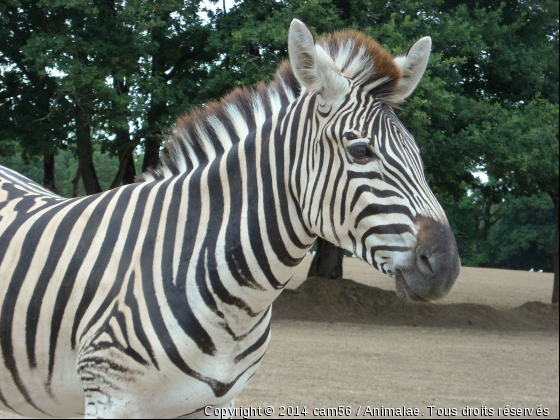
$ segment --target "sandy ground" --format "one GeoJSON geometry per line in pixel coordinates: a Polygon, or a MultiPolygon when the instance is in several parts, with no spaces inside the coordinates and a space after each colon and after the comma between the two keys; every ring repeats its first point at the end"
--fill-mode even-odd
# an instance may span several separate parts
{"type": "MultiPolygon", "coordinates": [[[[394,417],[386,412],[376,416],[373,409],[406,407],[419,412],[405,418],[486,417],[493,409],[495,417],[513,417],[505,408],[534,409],[514,417],[540,418],[538,408],[547,409],[549,419],[559,416],[559,357],[558,306],[548,305],[552,289],[552,274],[464,268],[454,289],[443,302],[418,307],[395,304],[392,281],[358,260],[347,258],[344,277],[360,283],[310,283],[294,291],[303,282],[310,259],[306,261],[275,308],[271,345],[260,369],[236,401],[236,407],[260,409],[263,418],[265,406],[274,409],[273,418],[283,418],[299,412],[300,417],[320,417],[321,409],[344,407],[352,417],[394,417]],[[475,410],[466,415],[461,411],[467,407],[475,410]],[[377,314],[375,305],[384,309],[377,314]],[[538,304],[523,305],[527,302],[542,302],[538,304]],[[308,415],[302,415],[305,406],[308,415]]],[[[0,418],[16,419],[20,417],[0,413],[0,418]]]]}
{"type": "MultiPolygon", "coordinates": [[[[520,306],[527,302],[535,301],[549,303],[552,296],[553,274],[545,273],[492,269],[462,267],[460,275],[455,285],[448,296],[437,304],[464,303],[476,303],[503,309],[520,306]]],[[[356,258],[345,258],[344,263],[344,278],[353,280],[362,284],[388,290],[394,290],[394,285],[392,279],[376,270],[371,268],[368,264],[356,258]]],[[[288,285],[288,289],[294,289],[301,285],[305,279],[312,257],[308,256],[302,263],[296,274],[288,285]]]]}
{"type": "Polygon", "coordinates": [[[274,418],[279,418],[281,407],[307,407],[310,418],[314,409],[343,406],[350,406],[353,418],[360,407],[362,416],[367,407],[410,407],[419,409],[419,416],[438,418],[436,411],[431,417],[428,406],[436,406],[434,410],[456,408],[459,414],[466,407],[499,409],[504,407],[527,408],[547,407],[550,411],[550,418],[558,418],[559,411],[558,396],[559,379],[558,362],[559,343],[557,334],[545,332],[491,332],[476,330],[421,328],[361,325],[340,323],[327,324],[304,321],[278,321],[273,327],[273,339],[266,357],[256,375],[236,401],[236,406],[272,406],[275,410],[274,418]]]}
{"type": "MultiPolygon", "coordinates": [[[[539,418],[537,408],[547,408],[550,418],[557,418],[559,413],[559,347],[557,306],[548,305],[551,296],[553,275],[504,270],[463,268],[456,285],[448,297],[434,305],[406,306],[388,304],[395,297],[392,292],[371,292],[365,289],[318,282],[297,294],[285,293],[277,305],[271,345],[260,369],[236,402],[237,407],[274,407],[273,418],[282,418],[281,414],[306,407],[309,417],[319,417],[322,409],[350,406],[350,417],[372,417],[367,409],[407,407],[418,409],[418,414],[409,417],[441,418],[448,417],[473,418],[488,417],[492,408],[495,417],[512,417],[503,408],[533,408],[532,415],[525,411],[520,418],[539,418]],[[385,310],[368,319],[366,315],[371,302],[384,306],[385,310]],[[336,318],[348,320],[351,312],[356,312],[355,322],[336,322],[336,318]],[[361,301],[350,307],[342,302],[349,297],[361,301]],[[296,319],[296,310],[307,315],[301,320],[296,319]],[[400,326],[390,325],[392,316],[400,326]],[[525,302],[542,302],[529,306],[525,302]],[[467,407],[476,410],[463,413],[467,407]]],[[[392,281],[357,259],[345,259],[344,277],[366,285],[389,291],[393,289],[392,281]]],[[[290,290],[299,287],[305,278],[305,270],[300,270],[289,285],[290,290]]],[[[373,415],[388,418],[392,415],[373,415]]]]}

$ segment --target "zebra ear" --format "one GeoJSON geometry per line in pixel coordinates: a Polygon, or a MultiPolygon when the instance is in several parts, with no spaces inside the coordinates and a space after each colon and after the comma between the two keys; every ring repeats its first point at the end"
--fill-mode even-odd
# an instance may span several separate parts
{"type": "Polygon", "coordinates": [[[340,73],[331,57],[327,54],[321,46],[315,45],[315,41],[311,32],[305,24],[299,20],[294,19],[291,24],[289,32],[288,43],[288,47],[290,60],[295,76],[302,86],[308,91],[318,93],[326,99],[334,99],[341,95],[345,95],[349,90],[349,83],[340,73]]]}
{"type": "Polygon", "coordinates": [[[427,66],[431,50],[432,41],[430,37],[424,37],[413,44],[405,56],[395,58],[394,61],[401,71],[402,76],[398,85],[398,92],[396,96],[396,101],[402,101],[414,91],[423,75],[427,66]]]}

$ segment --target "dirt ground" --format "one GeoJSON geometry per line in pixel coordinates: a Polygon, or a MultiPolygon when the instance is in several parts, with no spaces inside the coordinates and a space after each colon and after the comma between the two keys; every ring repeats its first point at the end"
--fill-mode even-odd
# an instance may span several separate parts
{"type": "Polygon", "coordinates": [[[460,417],[477,417],[460,415],[465,407],[498,409],[506,406],[518,408],[548,407],[551,418],[558,418],[558,334],[553,332],[513,332],[433,328],[425,327],[384,326],[283,320],[275,323],[270,349],[258,372],[236,401],[236,406],[275,407],[275,418],[279,418],[281,407],[307,407],[310,418],[314,409],[351,406],[351,418],[363,417],[367,406],[372,408],[405,406],[419,409],[419,417],[443,418],[448,416],[437,416],[437,409],[457,409],[460,417]],[[429,406],[434,406],[434,416],[430,416],[429,406]],[[359,407],[361,416],[355,416],[359,407]]]}
{"type": "Polygon", "coordinates": [[[550,418],[557,418],[559,413],[559,358],[558,305],[549,305],[554,277],[548,274],[501,270],[464,268],[452,292],[441,302],[425,305],[402,305],[394,295],[392,281],[357,259],[345,259],[344,277],[357,281],[331,282],[311,279],[298,289],[305,277],[305,270],[300,270],[274,307],[273,338],[268,352],[259,370],[235,403],[237,407],[274,407],[273,418],[283,418],[282,414],[302,412],[306,406],[309,417],[320,417],[321,409],[349,407],[350,417],[394,417],[391,412],[377,413],[373,409],[406,407],[419,409],[417,415],[397,417],[458,418],[513,417],[503,408],[534,409],[516,418],[541,417],[537,409],[547,408],[550,418]]]}
{"type": "MultiPolygon", "coordinates": [[[[492,269],[462,267],[460,275],[450,294],[436,304],[473,303],[486,305],[501,309],[508,309],[520,306],[527,302],[537,301],[549,304],[552,292],[553,274],[545,273],[492,269]]],[[[370,286],[392,291],[394,287],[392,280],[387,276],[372,268],[367,264],[356,258],[345,258],[344,263],[344,278],[349,279],[370,286]]],[[[288,285],[288,289],[295,289],[301,285],[305,279],[312,257],[308,256],[302,263],[296,274],[288,285]]]]}
{"type": "Polygon", "coordinates": [[[310,257],[274,306],[274,315],[271,346],[259,370],[236,401],[236,407],[260,409],[252,418],[265,417],[265,408],[272,407],[272,417],[320,417],[324,414],[336,415],[343,406],[341,417],[407,417],[442,418],[446,417],[479,418],[484,417],[557,418],[559,414],[559,358],[558,305],[548,305],[552,289],[552,274],[464,268],[454,289],[442,302],[425,305],[404,305],[395,298],[392,281],[357,259],[345,259],[344,277],[355,281],[332,282],[314,279],[303,283],[310,257]],[[404,407],[413,411],[407,416],[397,416],[398,412],[392,410],[404,407]],[[512,413],[511,408],[533,410],[512,413]]]}

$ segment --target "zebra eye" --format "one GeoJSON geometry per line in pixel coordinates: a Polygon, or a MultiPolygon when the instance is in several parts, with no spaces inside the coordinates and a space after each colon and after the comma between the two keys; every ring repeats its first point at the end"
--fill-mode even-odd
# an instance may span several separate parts
{"type": "Polygon", "coordinates": [[[370,149],[367,145],[363,144],[358,145],[352,146],[348,148],[349,153],[355,158],[358,159],[366,159],[370,160],[378,158],[377,157],[370,149]]]}

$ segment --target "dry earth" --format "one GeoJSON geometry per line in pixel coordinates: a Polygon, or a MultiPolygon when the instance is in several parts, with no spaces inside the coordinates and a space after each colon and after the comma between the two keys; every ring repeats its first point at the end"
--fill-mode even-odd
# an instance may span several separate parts
{"type": "MultiPolygon", "coordinates": [[[[396,300],[390,280],[356,259],[345,259],[345,277],[356,281],[330,282],[323,280],[307,281],[301,288],[310,259],[306,259],[303,266],[274,306],[273,338],[268,352],[258,372],[236,402],[236,407],[274,408],[273,418],[283,418],[280,414],[306,407],[309,418],[315,409],[350,407],[351,417],[392,417],[388,415],[370,416],[366,409],[405,407],[418,410],[418,417],[445,418],[446,410],[457,409],[457,417],[481,418],[493,408],[495,417],[539,418],[537,408],[547,408],[550,418],[559,418],[559,358],[558,305],[548,305],[552,288],[552,275],[502,270],[464,268],[454,289],[443,302],[429,305],[404,305],[396,300]],[[497,409],[510,408],[533,409],[532,414],[514,415],[497,409]],[[469,415],[461,415],[465,407],[480,410],[469,415]]],[[[0,418],[18,419],[14,415],[0,418]]]]}

